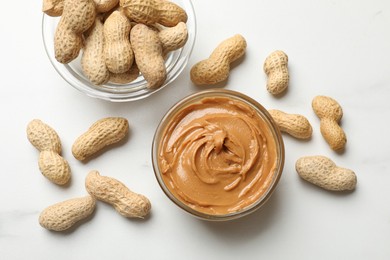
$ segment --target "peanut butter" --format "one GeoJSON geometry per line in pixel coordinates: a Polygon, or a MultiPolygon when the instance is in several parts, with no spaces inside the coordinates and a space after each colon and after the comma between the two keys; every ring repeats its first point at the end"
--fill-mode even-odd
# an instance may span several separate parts
{"type": "Polygon", "coordinates": [[[177,113],[171,117],[163,132],[158,151],[158,161],[163,181],[172,194],[182,202],[197,211],[213,215],[222,215],[240,211],[257,202],[270,188],[272,184],[277,163],[277,144],[270,128],[266,121],[251,106],[240,100],[228,97],[206,97],[196,103],[185,106],[177,113]]]}

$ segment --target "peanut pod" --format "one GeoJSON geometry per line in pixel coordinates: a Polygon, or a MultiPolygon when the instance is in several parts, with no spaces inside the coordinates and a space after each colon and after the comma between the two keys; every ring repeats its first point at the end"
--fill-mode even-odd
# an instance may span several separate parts
{"type": "Polygon", "coordinates": [[[267,88],[268,92],[274,95],[280,94],[286,90],[288,86],[289,82],[288,60],[288,56],[282,51],[278,50],[270,54],[266,59],[263,67],[265,72],[268,77],[267,84],[267,88]]]}
{"type": "Polygon", "coordinates": [[[273,109],[268,111],[281,131],[287,133],[296,138],[301,139],[309,139],[312,135],[312,128],[310,123],[307,118],[301,115],[297,114],[289,114],[284,112],[280,110],[273,109]]]}
{"type": "Polygon", "coordinates": [[[143,218],[150,212],[151,206],[150,201],[144,196],[140,194],[135,193],[128,189],[124,184],[117,180],[113,178],[105,176],[101,176],[98,171],[91,171],[86,178],[85,185],[88,192],[97,199],[112,205],[122,216],[130,218],[143,218]]]}
{"type": "Polygon", "coordinates": [[[198,85],[202,85],[215,84],[219,83],[225,80],[229,77],[230,69],[230,64],[245,54],[246,46],[247,46],[246,41],[242,36],[238,34],[234,36],[225,40],[219,44],[208,58],[195,64],[191,69],[190,75],[192,82],[198,85]]]}
{"type": "Polygon", "coordinates": [[[76,139],[72,147],[72,154],[76,159],[81,161],[86,159],[101,150],[105,147],[118,142],[122,140],[126,136],[129,131],[129,125],[127,119],[119,117],[108,117],[99,120],[92,125],[86,132],[76,139]]]}
{"type": "Polygon", "coordinates": [[[107,83],[110,77],[110,73],[106,65],[104,53],[104,43],[103,24],[99,18],[95,18],[95,23],[85,36],[85,43],[81,60],[81,64],[83,72],[91,82],[96,85],[101,85],[107,83]]]}
{"type": "Polygon", "coordinates": [[[333,161],[328,158],[324,156],[306,156],[298,159],[296,163],[296,170],[301,178],[322,188],[327,190],[336,191],[341,191],[352,190],[356,188],[357,179],[355,174],[352,170],[344,168],[338,167],[333,161]]]}
{"type": "Polygon", "coordinates": [[[90,216],[93,212],[95,208],[96,202],[93,197],[88,195],[87,197],[76,198],[57,203],[43,210],[39,217],[39,222],[41,226],[49,230],[58,231],[63,231],[68,229],[81,220],[86,218],[90,216]]]}
{"type": "Polygon", "coordinates": [[[56,29],[54,41],[55,55],[56,60],[61,63],[69,63],[77,57],[82,47],[82,34],[92,26],[95,20],[96,12],[95,4],[93,0],[64,0],[64,6],[62,15],[56,29]]]}
{"type": "Polygon", "coordinates": [[[164,58],[162,52],[162,45],[159,39],[158,34],[156,31],[143,24],[136,24],[131,31],[130,38],[134,53],[135,57],[136,63],[141,73],[145,79],[148,83],[148,88],[157,88],[161,86],[164,82],[166,78],[166,70],[164,58]]]}
{"type": "Polygon", "coordinates": [[[69,165],[67,161],[57,153],[53,151],[44,151],[40,152],[38,164],[41,172],[45,177],[54,183],[60,185],[67,184],[71,177],[71,173],[69,165]]]}
{"type": "Polygon", "coordinates": [[[49,150],[54,151],[60,155],[62,148],[60,139],[56,131],[51,127],[45,123],[38,119],[33,119],[27,126],[27,137],[30,142],[34,147],[40,151],[49,150]]]}
{"type": "Polygon", "coordinates": [[[340,127],[339,123],[343,115],[343,111],[341,107],[337,101],[330,97],[324,96],[316,96],[312,102],[312,107],[315,113],[320,119],[320,130],[322,135],[331,148],[335,151],[342,151],[345,147],[347,140],[344,130],[340,127]]]}

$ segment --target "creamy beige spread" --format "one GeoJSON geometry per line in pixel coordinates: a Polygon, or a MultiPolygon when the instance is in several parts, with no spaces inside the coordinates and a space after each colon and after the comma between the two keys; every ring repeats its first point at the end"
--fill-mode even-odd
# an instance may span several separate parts
{"type": "Polygon", "coordinates": [[[257,112],[246,103],[232,98],[220,97],[216,98],[203,98],[200,102],[186,106],[171,118],[163,133],[159,147],[158,158],[163,180],[167,187],[179,200],[195,210],[212,215],[221,215],[239,211],[255,203],[268,190],[274,176],[277,158],[276,142],[268,125],[257,112]]]}

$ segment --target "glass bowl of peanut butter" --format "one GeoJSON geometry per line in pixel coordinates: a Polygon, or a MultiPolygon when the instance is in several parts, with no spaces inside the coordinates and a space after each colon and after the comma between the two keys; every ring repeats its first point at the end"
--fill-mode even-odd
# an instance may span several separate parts
{"type": "Polygon", "coordinates": [[[256,101],[240,92],[223,89],[209,89],[192,94],[179,101],[165,114],[156,130],[152,147],[152,158],[155,175],[158,182],[166,196],[175,204],[186,212],[200,219],[215,221],[222,221],[236,219],[249,214],[260,208],[270,198],[282,174],[284,163],[284,146],[280,131],[265,108],[256,101]]]}

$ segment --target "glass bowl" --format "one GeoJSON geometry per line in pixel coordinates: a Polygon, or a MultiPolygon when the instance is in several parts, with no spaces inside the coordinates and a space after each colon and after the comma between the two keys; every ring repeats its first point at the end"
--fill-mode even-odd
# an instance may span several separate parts
{"type": "Polygon", "coordinates": [[[165,195],[176,205],[193,216],[204,220],[217,221],[225,221],[239,218],[249,214],[260,208],[269,198],[273,192],[282,174],[284,163],[284,145],[279,129],[265,108],[253,99],[239,92],[222,89],[209,89],[192,94],[179,101],[164,115],[157,128],[154,137],[152,147],[152,161],[156,178],[165,195]],[[225,210],[224,205],[229,205],[229,209],[225,210]],[[215,158],[222,155],[221,160],[215,158]]]}
{"type": "Polygon", "coordinates": [[[180,49],[170,52],[166,59],[166,63],[167,76],[166,80],[162,86],[156,89],[148,89],[146,80],[140,75],[137,79],[130,83],[126,84],[121,84],[109,83],[99,86],[92,84],[83,74],[81,66],[81,52],[78,58],[67,64],[60,63],[55,59],[54,50],[54,36],[59,17],[51,17],[44,14],[42,21],[42,35],[45,49],[50,61],[58,73],[73,87],[89,96],[115,102],[121,102],[137,100],[145,98],[159,91],[168,85],[176,79],[186,66],[192,52],[194,46],[196,35],[196,21],[194,9],[191,0],[172,0],[177,4],[183,8],[186,12],[188,17],[187,23],[188,37],[186,44],[180,49]]]}

